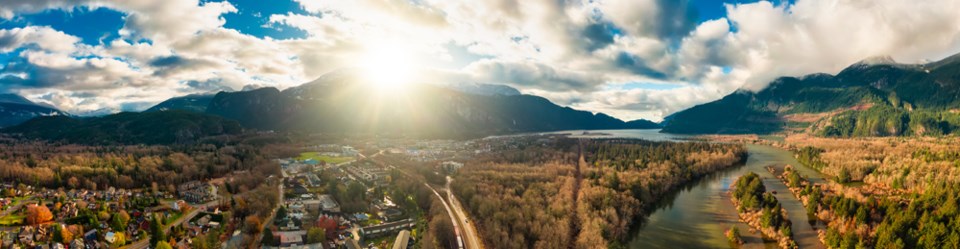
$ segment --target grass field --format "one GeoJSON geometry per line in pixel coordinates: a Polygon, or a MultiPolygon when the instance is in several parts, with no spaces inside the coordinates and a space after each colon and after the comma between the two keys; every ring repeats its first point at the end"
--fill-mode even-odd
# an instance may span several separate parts
{"type": "Polygon", "coordinates": [[[296,159],[301,161],[311,159],[328,163],[333,164],[337,164],[353,160],[355,159],[352,157],[334,157],[323,155],[317,152],[306,152],[301,154],[296,159]]]}
{"type": "Polygon", "coordinates": [[[184,215],[185,214],[177,212],[175,213],[169,217],[168,217],[164,220],[164,224],[170,224],[178,219],[184,215]]]}
{"type": "Polygon", "coordinates": [[[24,221],[25,215],[16,215],[13,214],[2,217],[0,217],[0,226],[7,226],[22,225],[24,221]]]}

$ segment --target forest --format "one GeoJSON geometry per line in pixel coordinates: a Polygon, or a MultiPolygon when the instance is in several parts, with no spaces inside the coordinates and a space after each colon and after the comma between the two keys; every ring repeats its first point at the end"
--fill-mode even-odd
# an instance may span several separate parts
{"type": "Polygon", "coordinates": [[[897,191],[920,192],[930,187],[933,182],[942,181],[949,183],[960,183],[960,145],[954,137],[885,137],[850,139],[816,137],[800,134],[786,137],[787,148],[794,151],[798,161],[806,166],[813,168],[841,183],[852,182],[865,182],[872,191],[893,192],[897,191]]]}
{"type": "Polygon", "coordinates": [[[622,247],[630,229],[638,224],[641,216],[664,195],[692,179],[714,171],[742,163],[746,158],[746,151],[741,145],[723,144],[653,142],[634,140],[579,140],[564,138],[551,138],[549,142],[517,150],[495,151],[470,161],[455,176],[458,183],[452,187],[472,216],[476,217],[478,230],[486,245],[493,248],[597,248],[622,247]]]}
{"type": "Polygon", "coordinates": [[[960,214],[957,210],[960,185],[957,181],[957,145],[952,138],[876,138],[853,140],[801,137],[787,137],[788,143],[802,149],[796,150],[799,161],[834,177],[833,181],[825,184],[814,184],[789,167],[781,178],[803,202],[811,216],[826,223],[828,227],[820,232],[820,238],[828,248],[960,248],[960,214]],[[864,185],[844,185],[842,180],[848,177],[854,180],[863,179],[864,185]]]}
{"type": "Polygon", "coordinates": [[[753,172],[749,172],[736,180],[732,190],[731,198],[736,206],[741,220],[745,222],[754,228],[760,230],[763,235],[777,241],[781,248],[797,248],[796,242],[792,238],[791,222],[787,217],[785,211],[774,195],[767,191],[759,175],[753,172]]]}
{"type": "Polygon", "coordinates": [[[947,111],[916,110],[912,111],[885,105],[879,105],[862,111],[847,111],[829,119],[829,124],[818,130],[817,135],[829,137],[863,137],[886,136],[904,136],[908,135],[923,136],[937,136],[960,133],[960,114],[947,111]]]}
{"type": "Polygon", "coordinates": [[[180,146],[95,146],[51,144],[44,142],[11,142],[0,144],[0,180],[50,188],[85,189],[96,190],[110,187],[123,188],[158,188],[171,192],[175,191],[175,185],[190,181],[216,178],[231,173],[250,173],[258,177],[244,178],[250,182],[236,182],[228,188],[254,189],[267,176],[279,173],[279,164],[268,159],[275,154],[284,154],[286,149],[281,146],[269,146],[259,147],[248,144],[217,145],[211,144],[180,146]]]}

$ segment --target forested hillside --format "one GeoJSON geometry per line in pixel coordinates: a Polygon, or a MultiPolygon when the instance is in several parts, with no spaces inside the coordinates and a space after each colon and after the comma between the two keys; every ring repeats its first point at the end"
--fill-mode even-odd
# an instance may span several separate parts
{"type": "Polygon", "coordinates": [[[644,129],[659,128],[658,124],[644,120],[626,122],[601,113],[594,113],[556,105],[548,100],[538,96],[496,92],[480,94],[455,90],[428,84],[409,84],[400,89],[384,90],[352,72],[335,72],[299,86],[286,89],[266,88],[241,92],[220,92],[211,101],[205,112],[236,120],[246,127],[264,130],[339,133],[360,133],[403,134],[421,137],[472,137],[520,132],[569,130],[576,129],[644,129]]]}
{"type": "Polygon", "coordinates": [[[852,65],[836,75],[816,74],[800,77],[785,77],[775,80],[767,87],[757,92],[739,90],[719,100],[694,107],[674,114],[668,117],[663,131],[673,133],[768,133],[785,131],[798,132],[808,132],[824,136],[849,137],[960,134],[960,55],[956,55],[937,62],[926,64],[908,65],[889,62],[877,63],[863,62],[852,65]]]}
{"type": "Polygon", "coordinates": [[[64,116],[53,116],[36,118],[16,126],[3,129],[2,133],[15,134],[32,139],[42,139],[50,141],[92,145],[141,144],[191,144],[204,137],[223,135],[236,135],[242,133],[243,129],[238,122],[216,116],[183,111],[162,111],[164,112],[120,113],[101,117],[85,118],[76,118],[64,116]]]}

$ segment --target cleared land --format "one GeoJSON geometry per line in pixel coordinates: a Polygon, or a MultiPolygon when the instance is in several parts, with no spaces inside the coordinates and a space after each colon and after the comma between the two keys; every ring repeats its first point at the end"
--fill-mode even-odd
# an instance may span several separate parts
{"type": "Polygon", "coordinates": [[[315,152],[305,152],[300,154],[296,159],[301,161],[311,159],[315,160],[319,162],[323,162],[333,164],[337,164],[350,161],[355,159],[352,157],[335,157],[324,155],[319,154],[321,153],[315,152]]]}

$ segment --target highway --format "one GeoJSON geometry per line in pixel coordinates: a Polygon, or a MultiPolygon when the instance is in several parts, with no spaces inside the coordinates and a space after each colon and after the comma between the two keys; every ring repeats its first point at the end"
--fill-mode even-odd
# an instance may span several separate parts
{"type": "MultiPolygon", "coordinates": [[[[430,184],[424,183],[425,186],[432,191],[439,198],[446,209],[455,229],[460,231],[458,238],[464,243],[463,248],[470,249],[482,249],[483,247],[482,243],[476,229],[473,225],[474,223],[469,221],[469,217],[462,207],[458,200],[453,194],[450,188],[453,181],[451,177],[447,176],[447,181],[445,187],[447,194],[447,200],[435,189],[430,184]]],[[[413,178],[413,175],[401,169],[400,172],[413,178]]],[[[382,150],[375,154],[370,156],[372,158],[385,152],[382,150]]],[[[360,157],[367,158],[361,154],[360,157]]]]}
{"type": "Polygon", "coordinates": [[[473,227],[474,222],[469,222],[469,218],[456,197],[454,196],[450,186],[453,181],[451,177],[447,176],[447,180],[446,187],[448,195],[448,199],[454,212],[455,219],[453,220],[458,223],[461,230],[461,234],[465,234],[464,239],[465,247],[469,249],[478,248],[483,248],[478,235],[474,226],[473,227]]]}
{"type": "MultiPolygon", "coordinates": [[[[448,204],[443,198],[433,187],[426,183],[423,184],[433,191],[436,196],[440,199],[450,217],[451,221],[453,221],[453,226],[455,231],[459,231],[460,226],[461,222],[459,222],[459,216],[455,215],[448,204]]],[[[463,237],[461,233],[455,233],[459,241],[464,241],[463,237]]],[[[462,247],[465,248],[467,247],[462,247]]],[[[477,247],[472,247],[475,248],[477,247]]]]}

